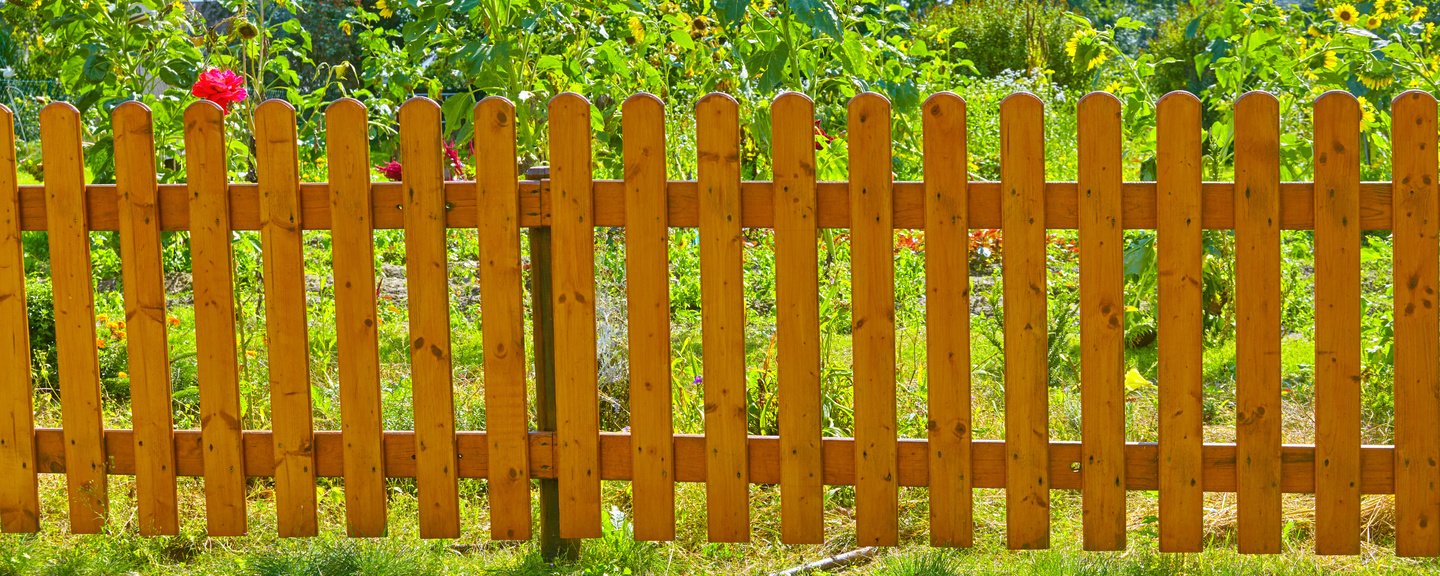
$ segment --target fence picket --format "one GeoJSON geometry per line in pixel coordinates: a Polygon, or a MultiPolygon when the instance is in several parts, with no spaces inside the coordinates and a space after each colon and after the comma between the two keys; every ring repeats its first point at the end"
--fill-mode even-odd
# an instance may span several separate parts
{"type": "Polygon", "coordinates": [[[67,103],[51,103],[40,112],[48,237],[51,261],[57,361],[66,368],[59,373],[71,531],[76,534],[93,534],[101,531],[108,518],[108,487],[101,401],[93,287],[88,219],[85,200],[84,165],[79,111],[67,103]]]}
{"type": "Polygon", "coordinates": [[[0,335],[0,365],[13,367],[0,372],[0,531],[12,533],[30,533],[39,531],[39,501],[33,416],[33,389],[26,290],[13,114],[7,107],[0,105],[0,335]]]}
{"type": "Polygon", "coordinates": [[[866,92],[851,99],[848,109],[848,142],[850,147],[851,267],[853,313],[854,402],[856,481],[856,526],[858,543],[869,546],[898,544],[898,487],[896,411],[896,368],[894,287],[892,162],[889,100],[879,94],[866,92]]]}
{"type": "Polygon", "coordinates": [[[676,525],[670,336],[668,201],[666,190],[666,154],[664,104],[654,95],[640,94],[626,99],[622,113],[626,188],[626,259],[625,268],[629,316],[628,320],[631,420],[634,463],[632,486],[635,537],[639,540],[664,541],[674,540],[676,525]]]}
{"type": "Polygon", "coordinates": [[[531,534],[529,452],[525,340],[519,218],[520,214],[516,166],[515,109],[507,99],[491,96],[482,100],[474,109],[476,154],[477,205],[479,226],[479,277],[482,299],[486,417],[489,469],[487,482],[493,540],[528,540],[531,534]]]}
{"type": "Polygon", "coordinates": [[[971,471],[970,300],[969,255],[967,113],[965,101],[950,91],[933,95],[922,105],[925,191],[927,398],[929,453],[930,541],[932,546],[972,547],[973,543],[973,478],[971,471]]]}
{"type": "Polygon", "coordinates": [[[738,104],[726,94],[711,93],[696,105],[697,178],[699,191],[703,380],[707,458],[706,490],[708,539],[713,542],[749,542],[747,418],[744,326],[745,320],[740,180],[740,148],[738,104]]]}
{"type": "Polygon", "coordinates": [[[1082,415],[1083,547],[1087,550],[1124,550],[1126,541],[1125,436],[1124,340],[1125,318],[1124,279],[1124,243],[1122,225],[1121,103],[1112,94],[1100,92],[1088,94],[1078,102],[1078,157],[1080,284],[1081,372],[1082,415]]]}
{"type": "Polygon", "coordinates": [[[387,534],[387,520],[378,331],[378,317],[375,293],[375,260],[367,110],[362,103],[346,97],[329,105],[325,111],[328,172],[332,218],[331,242],[334,273],[336,337],[342,429],[345,436],[344,456],[346,532],[353,537],[378,537],[387,534]]]}
{"type": "Polygon", "coordinates": [[[591,105],[584,97],[567,91],[551,99],[549,113],[551,173],[551,238],[555,342],[555,364],[558,460],[557,472],[560,494],[560,537],[565,538],[593,538],[601,536],[601,514],[596,324],[594,274],[594,208],[591,145],[591,105]]]}
{"type": "Polygon", "coordinates": [[[405,168],[403,172],[407,299],[415,420],[420,538],[457,538],[460,534],[457,450],[455,432],[449,304],[449,277],[446,250],[446,206],[442,157],[441,108],[429,98],[415,97],[403,104],[399,113],[401,158],[405,168]]]}
{"type": "Polygon", "coordinates": [[[1344,91],[1330,91],[1321,96],[1314,104],[1315,227],[1314,238],[1315,270],[1315,337],[1316,551],[1320,554],[1360,554],[1361,353],[1360,166],[1360,107],[1355,97],[1344,91]]]}
{"type": "Polygon", "coordinates": [[[128,366],[136,457],[136,520],[139,533],[149,535],[177,535],[179,530],[165,285],[158,206],[158,187],[150,110],[136,100],[119,105],[112,114],[116,187],[118,198],[128,366]]]}
{"type": "Polygon", "coordinates": [[[281,537],[313,536],[318,533],[317,519],[308,332],[306,311],[295,109],[285,101],[273,99],[264,102],[255,109],[257,168],[260,195],[262,254],[264,272],[266,337],[271,401],[274,456],[276,470],[275,487],[278,532],[281,537]]]}
{"type": "Polygon", "coordinates": [[[234,266],[224,119],[220,107],[204,99],[188,106],[185,112],[185,152],[191,227],[189,241],[192,265],[197,373],[199,391],[207,533],[212,536],[239,536],[247,532],[245,468],[236,338],[236,309],[233,280],[234,266]]]}
{"type": "Polygon", "coordinates": [[[1248,92],[1235,103],[1235,217],[1236,355],[1236,411],[1238,547],[1241,553],[1279,553],[1281,549],[1281,498],[1280,309],[1281,303],[1279,213],[1279,105],[1274,96],[1264,92],[1248,92]]]}
{"type": "Polygon", "coordinates": [[[1203,545],[1203,349],[1203,256],[1201,175],[1201,107],[1199,99],[1187,92],[1170,92],[1157,103],[1157,242],[1158,342],[1159,486],[1159,547],[1164,552],[1200,552],[1203,545]]]}
{"type": "Polygon", "coordinates": [[[781,541],[788,544],[819,544],[824,542],[823,508],[824,502],[820,380],[821,366],[819,315],[819,270],[816,248],[818,240],[815,159],[814,104],[806,95],[788,91],[775,98],[771,108],[774,191],[773,203],[774,217],[777,365],[779,416],[781,525],[781,541]]]}
{"type": "Polygon", "coordinates": [[[1436,291],[1440,286],[1440,202],[1436,199],[1437,159],[1437,105],[1434,96],[1420,91],[1408,91],[1396,97],[1392,105],[1393,255],[1394,341],[1395,472],[1396,551],[1399,556],[1440,556],[1440,441],[1434,426],[1440,421],[1440,374],[1435,358],[1440,357],[1440,306],[1435,305],[1436,291]]]}
{"type": "Polygon", "coordinates": [[[1045,182],[1043,104],[1033,94],[1019,93],[1007,97],[1000,104],[1002,220],[1005,247],[1002,254],[1003,296],[1007,308],[1004,319],[1006,477],[1007,542],[1010,549],[1044,549],[1049,547],[1050,506],[1048,406],[1046,224],[1038,215],[1045,213],[1045,182]]]}

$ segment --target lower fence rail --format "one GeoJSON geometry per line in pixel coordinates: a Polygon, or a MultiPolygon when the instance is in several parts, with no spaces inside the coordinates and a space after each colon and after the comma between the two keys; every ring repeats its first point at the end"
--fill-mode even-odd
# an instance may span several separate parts
{"type": "MultiPolygon", "coordinates": [[[[1125,444],[1125,488],[1132,491],[1157,490],[1160,464],[1157,442],[1134,442],[1125,444]]],[[[1280,490],[1285,493],[1315,493],[1315,445],[1283,445],[1280,490]]],[[[1236,444],[1203,444],[1202,488],[1206,492],[1236,492],[1236,444]]],[[[1394,446],[1370,445],[1361,447],[1361,492],[1365,494],[1394,494],[1394,446]]],[[[1004,440],[972,440],[973,488],[1004,488],[1006,473],[1004,440]]],[[[780,484],[780,437],[751,435],[747,437],[749,484],[780,484]]],[[[627,433],[600,433],[599,475],[602,480],[628,481],[632,479],[632,436],[627,433]]],[[[1081,442],[1053,441],[1049,442],[1051,490],[1082,490],[1081,442]]],[[[703,435],[675,434],[674,438],[674,479],[679,482],[706,483],[706,440],[703,435]]],[[[855,485],[854,438],[824,438],[822,444],[824,485],[855,485]]],[[[929,441],[925,439],[900,439],[897,444],[899,486],[923,487],[929,484],[929,441]]],[[[456,432],[459,478],[483,479],[489,475],[489,452],[486,431],[456,432]]],[[[387,431],[384,436],[385,473],[388,478],[414,478],[416,473],[414,432],[387,431]]],[[[275,470],[271,431],[258,430],[244,432],[245,474],[251,477],[273,477],[275,470]]],[[[340,431],[316,431],[313,439],[316,477],[343,477],[343,439],[340,431]]],[[[111,429],[104,432],[109,475],[134,475],[135,449],[132,429],[111,429]]],[[[176,475],[195,478],[204,475],[201,435],[199,430],[175,431],[176,475]]],[[[37,469],[40,473],[66,473],[63,429],[36,429],[37,469]]],[[[531,479],[555,479],[556,445],[554,432],[529,432],[531,479]]]]}

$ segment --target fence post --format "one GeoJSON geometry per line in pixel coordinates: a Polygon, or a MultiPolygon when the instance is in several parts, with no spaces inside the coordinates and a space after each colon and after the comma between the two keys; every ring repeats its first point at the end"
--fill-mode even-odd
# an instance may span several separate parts
{"type": "MultiPolygon", "coordinates": [[[[539,431],[555,432],[556,428],[556,396],[554,366],[554,346],[551,261],[551,231],[548,227],[539,226],[528,229],[530,252],[530,272],[536,388],[536,424],[539,431]]],[[[559,535],[560,516],[558,478],[543,478],[539,480],[540,508],[540,544],[543,558],[548,562],[560,557],[573,561],[579,558],[580,541],[562,539],[559,535]]],[[[549,166],[535,166],[527,170],[525,176],[527,180],[544,182],[549,180],[549,166]]]]}

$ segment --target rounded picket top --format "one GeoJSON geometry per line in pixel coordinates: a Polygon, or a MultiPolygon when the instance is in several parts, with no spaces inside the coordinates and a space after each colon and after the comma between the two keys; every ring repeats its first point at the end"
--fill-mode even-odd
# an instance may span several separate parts
{"type": "Polygon", "coordinates": [[[1239,113],[1242,109],[1247,110],[1255,109],[1260,110],[1274,109],[1277,116],[1279,107],[1277,98],[1269,92],[1261,90],[1255,90],[1247,92],[1239,97],[1234,104],[1236,112],[1239,113]]]}
{"type": "Polygon", "coordinates": [[[854,111],[875,110],[883,110],[887,112],[890,110],[891,104],[890,100],[882,94],[871,91],[867,91],[859,94],[854,97],[848,102],[847,109],[853,113],[854,111]]]}
{"type": "Polygon", "coordinates": [[[922,129],[929,136],[940,136],[944,138],[957,137],[961,140],[954,143],[963,154],[965,145],[963,138],[966,131],[967,105],[962,96],[950,91],[944,91],[933,94],[925,100],[921,107],[923,112],[922,129]]]}
{"type": "Polygon", "coordinates": [[[1109,110],[1114,110],[1117,117],[1121,110],[1122,105],[1119,99],[1115,95],[1108,92],[1100,91],[1092,91],[1081,97],[1077,103],[1077,111],[1086,110],[1096,106],[1102,113],[1109,110]]]}
{"type": "Polygon", "coordinates": [[[69,121],[72,118],[78,121],[80,113],[70,102],[56,101],[44,106],[39,114],[39,118],[42,125],[48,123],[69,121]]]}
{"type": "Polygon", "coordinates": [[[337,100],[328,105],[325,109],[325,115],[328,120],[332,118],[351,117],[358,117],[362,119],[367,119],[368,111],[364,104],[353,98],[346,97],[337,100]]]}
{"type": "Polygon", "coordinates": [[[948,112],[957,110],[963,114],[965,112],[967,104],[963,97],[952,91],[942,91],[933,94],[926,99],[922,105],[922,109],[927,114],[934,116],[941,116],[948,112]]]}
{"type": "Polygon", "coordinates": [[[1417,89],[1412,89],[1401,93],[1394,97],[1392,101],[1392,107],[1402,105],[1402,101],[1409,105],[1424,105],[1435,106],[1437,101],[1434,95],[1426,91],[1417,89]]]}
{"type": "Polygon", "coordinates": [[[1348,91],[1344,90],[1333,89],[1325,92],[1315,99],[1314,106],[1317,108],[1323,104],[1331,106],[1354,106],[1358,108],[1359,104],[1358,99],[1348,91]]]}
{"type": "Polygon", "coordinates": [[[1003,111],[1007,109],[1015,108],[1043,110],[1043,103],[1035,94],[1025,91],[1013,93],[1005,97],[1000,103],[999,108],[1003,111]]]}
{"type": "Polygon", "coordinates": [[[439,118],[441,114],[441,107],[437,102],[427,97],[421,96],[416,96],[405,101],[399,108],[397,115],[400,122],[404,123],[406,118],[415,118],[419,119],[432,117],[439,118]]]}
{"type": "Polygon", "coordinates": [[[508,127],[513,125],[515,118],[515,105],[504,96],[492,95],[484,98],[475,104],[473,111],[474,120],[477,127],[487,125],[498,127],[508,127]],[[491,120],[481,120],[487,118],[491,120]]]}
{"type": "Polygon", "coordinates": [[[186,124],[188,124],[199,121],[218,121],[222,119],[224,115],[224,110],[216,103],[212,101],[204,99],[200,99],[186,106],[183,116],[186,124]]]}
{"type": "Polygon", "coordinates": [[[622,115],[632,111],[647,108],[654,110],[658,109],[663,116],[664,103],[659,97],[653,94],[645,92],[641,92],[626,98],[622,105],[622,115]]]}
{"type": "Polygon", "coordinates": [[[567,91],[559,94],[551,98],[548,103],[548,108],[552,111],[559,110],[584,109],[588,111],[591,104],[587,98],[580,94],[575,92],[567,91]]]}
{"type": "Polygon", "coordinates": [[[267,114],[274,114],[278,111],[282,110],[291,115],[295,114],[296,110],[293,105],[284,99],[276,98],[270,98],[257,105],[255,112],[256,115],[267,114]]]}
{"type": "Polygon", "coordinates": [[[701,110],[708,110],[713,109],[718,112],[723,111],[728,112],[732,109],[737,117],[739,108],[738,103],[733,97],[728,94],[721,92],[712,92],[707,94],[698,101],[695,108],[698,114],[701,110]]]}
{"type": "Polygon", "coordinates": [[[1176,90],[1163,95],[1157,102],[1157,112],[1164,109],[1177,108],[1182,111],[1193,109],[1198,113],[1201,103],[1197,96],[1190,92],[1182,90],[1176,90]]]}
{"type": "Polygon", "coordinates": [[[813,110],[814,103],[812,98],[802,92],[790,91],[785,91],[776,96],[772,101],[772,113],[774,108],[804,106],[808,109],[813,110]]]}
{"type": "Polygon", "coordinates": [[[124,116],[142,115],[147,121],[151,116],[152,112],[150,108],[138,100],[129,100],[118,105],[112,112],[112,120],[124,116]]]}
{"type": "Polygon", "coordinates": [[[13,112],[6,106],[2,103],[0,103],[0,121],[4,121],[13,119],[13,112]]]}

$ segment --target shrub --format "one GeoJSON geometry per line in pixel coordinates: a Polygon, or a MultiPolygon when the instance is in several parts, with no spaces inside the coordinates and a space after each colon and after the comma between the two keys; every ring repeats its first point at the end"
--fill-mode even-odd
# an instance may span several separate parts
{"type": "Polygon", "coordinates": [[[1065,51],[1065,44],[1077,28],[1078,24],[1063,16],[1068,11],[1060,5],[1038,0],[965,0],[937,9],[928,17],[927,24],[939,28],[954,28],[950,40],[964,42],[969,49],[965,53],[981,76],[995,76],[1008,69],[1017,71],[1050,70],[1056,83],[1071,88],[1087,88],[1093,75],[1092,71],[1073,66],[1065,51]]]}

